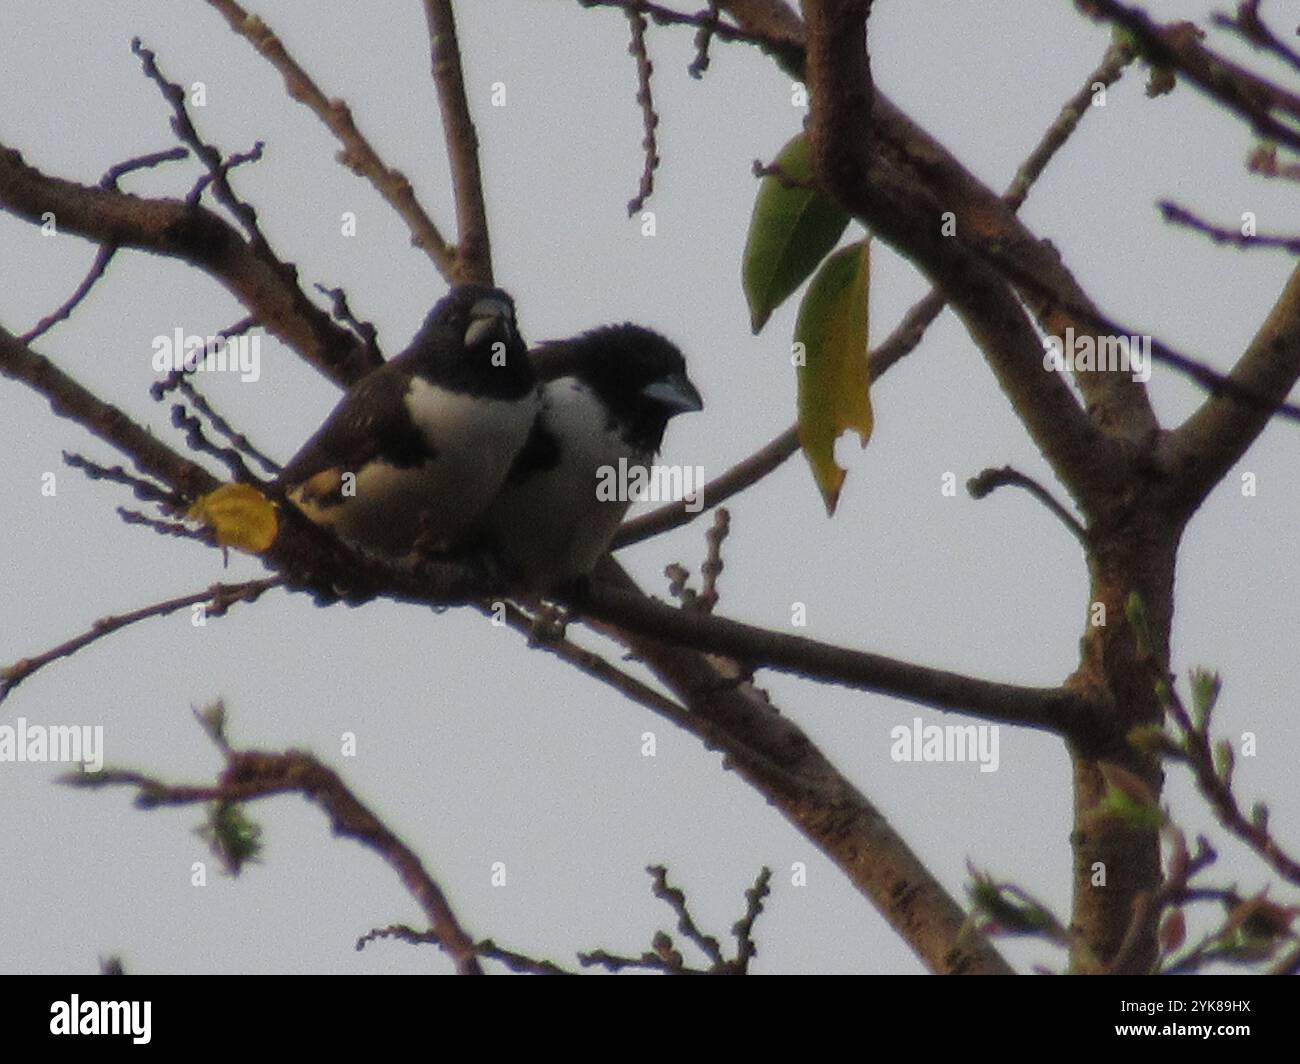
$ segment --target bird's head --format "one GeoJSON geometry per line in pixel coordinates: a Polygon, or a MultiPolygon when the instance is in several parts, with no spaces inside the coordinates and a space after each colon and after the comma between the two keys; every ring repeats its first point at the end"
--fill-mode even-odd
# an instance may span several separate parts
{"type": "Polygon", "coordinates": [[[644,449],[658,450],[668,420],[679,413],[703,410],[702,396],[688,376],[683,355],[673,343],[655,331],[629,323],[596,328],[572,340],[545,344],[532,353],[538,375],[546,380],[571,375],[578,377],[602,399],[613,415],[629,430],[630,438],[644,449]]]}

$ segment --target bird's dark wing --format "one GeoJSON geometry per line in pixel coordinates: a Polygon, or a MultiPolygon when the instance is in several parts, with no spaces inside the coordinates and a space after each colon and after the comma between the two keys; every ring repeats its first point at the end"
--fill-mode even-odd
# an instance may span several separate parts
{"type": "Polygon", "coordinates": [[[395,360],[369,373],[343,398],[323,424],[281,471],[279,482],[286,487],[300,484],[325,471],[355,472],[369,462],[378,458],[398,467],[416,466],[431,456],[430,447],[410,419],[405,402],[411,378],[407,368],[395,360]]]}

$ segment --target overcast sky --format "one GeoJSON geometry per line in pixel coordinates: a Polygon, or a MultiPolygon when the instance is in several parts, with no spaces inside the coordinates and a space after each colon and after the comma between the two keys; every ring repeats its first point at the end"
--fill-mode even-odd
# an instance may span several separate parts
{"type": "MultiPolygon", "coordinates": [[[[423,856],[472,934],[571,965],[577,949],[640,953],[673,916],[649,894],[645,864],[665,862],[706,932],[726,936],[761,865],[774,869],[773,892],[757,930],[756,971],[920,972],[920,963],[833,866],[698,742],[467,610],[444,613],[391,604],[321,609],[281,591],[196,628],[187,612],[137,625],[31,677],[0,708],[0,721],[103,725],[107,761],[199,783],[220,767],[189,709],[224,697],[236,746],[312,749],[423,856]],[[357,756],[341,756],[342,734],[356,733],[357,756]],[[642,757],[644,732],[657,735],[657,757],[642,757]],[[794,863],[807,863],[807,885],[791,884],[794,863]]],[[[662,330],[683,348],[707,409],[671,423],[663,459],[721,473],[793,420],[792,302],[753,338],[738,276],[758,159],[768,160],[801,125],[789,79],[754,49],[717,45],[705,79],[691,80],[692,31],[651,28],[661,156],[652,238],[625,214],[641,173],[641,122],[624,17],[564,0],[475,0],[458,4],[468,95],[478,124],[498,281],[515,295],[525,336],[535,341],[627,319],[662,330]]],[[[997,680],[1056,685],[1074,668],[1088,601],[1079,545],[1025,493],[944,498],[941,479],[1006,464],[1051,477],[961,326],[947,314],[873,392],[877,430],[867,450],[846,449],[850,470],[837,515],[829,520],[801,457],[734,502],[720,609],[728,616],[787,630],[793,602],[807,604],[806,635],[997,680]]],[[[451,968],[432,948],[352,944],[371,927],[421,919],[392,872],[296,797],[255,804],[267,857],[235,881],[219,875],[197,835],[198,810],[137,812],[126,792],[75,792],[51,783],[67,766],[0,763],[0,970],[91,971],[110,953],[138,972],[424,972],[451,968]],[[190,885],[194,861],[211,865],[206,887],[190,885]]],[[[311,114],[287,98],[277,75],[202,2],[6,0],[0,12],[0,139],[46,173],[93,184],[113,162],[173,145],[168,109],[128,48],[138,34],[173,80],[207,86],[198,129],[227,153],[266,141],[265,160],[235,174],[277,252],[298,265],[304,284],[341,285],[391,355],[404,345],[446,285],[370,187],[334,161],[335,142],[311,114]],[[357,214],[357,236],[341,236],[339,217],[357,214]]],[[[1162,224],[1153,203],[1166,196],[1228,223],[1252,209],[1263,232],[1294,230],[1294,190],[1244,173],[1249,131],[1189,89],[1152,101],[1132,68],[1047,171],[1023,211],[1110,316],[1226,369],[1279,294],[1292,264],[1283,253],[1229,251],[1162,224]]],[[[1298,624],[1296,426],[1275,423],[1211,497],[1185,536],[1178,575],[1174,667],[1213,666],[1223,671],[1222,734],[1258,733],[1259,755],[1238,764],[1243,799],[1267,798],[1279,837],[1300,843],[1294,667],[1298,624]],[[1241,472],[1257,474],[1258,495],[1242,497],[1241,472]]],[[[0,505],[8,554],[0,584],[0,662],[60,643],[101,616],[263,572],[256,562],[125,526],[113,512],[129,494],[64,467],[64,449],[112,464],[120,459],[24,387],[0,379],[0,505]]],[[[934,715],[897,701],[760,673],[775,701],[883,811],[951,892],[961,895],[968,859],[1069,912],[1071,779],[1063,745],[1043,735],[1001,729],[999,770],[891,762],[889,729],[934,715]]],[[[1110,32],[1080,18],[1067,0],[877,2],[870,27],[876,82],[988,183],[1000,189],[1105,51],[1110,32]]],[[[406,173],[444,232],[453,230],[448,181],[420,4],[266,1],[256,7],[328,94],[344,97],[383,158],[406,173]]],[[[150,401],[152,339],[178,329],[208,335],[244,313],[210,278],[175,261],[122,252],[82,309],[35,345],[67,372],[183,448],[163,406],[150,401]]],[[[207,395],[265,451],[288,458],[338,400],[335,387],[268,337],[258,380],[204,379],[207,395]]],[[[0,323],[21,333],[68,296],[95,249],[0,215],[0,323]]],[[[871,302],[873,340],[883,339],[926,286],[907,262],[877,247],[871,302]]],[[[707,520],[621,554],[646,589],[664,595],[667,562],[699,569],[707,520]]],[[[1149,387],[1164,424],[1174,426],[1202,399],[1196,387],[1158,366],[1149,387]]],[[[190,162],[126,179],[130,191],[182,197],[197,173],[190,162]]],[[[1223,840],[1177,768],[1167,791],[1179,823],[1223,840]]],[[[1269,879],[1258,863],[1224,841],[1216,878],[1252,891],[1269,879]]],[[[1158,17],[1206,19],[1219,0],[1150,3],[1158,17]]],[[[1002,942],[1014,964],[1062,963],[1046,946],[1002,942]]]]}

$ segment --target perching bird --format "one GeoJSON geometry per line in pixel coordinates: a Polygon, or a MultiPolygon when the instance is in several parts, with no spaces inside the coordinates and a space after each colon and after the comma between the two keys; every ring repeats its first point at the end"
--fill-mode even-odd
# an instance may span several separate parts
{"type": "Polygon", "coordinates": [[[433,309],[406,350],[356,383],[277,477],[278,489],[313,521],[330,527],[354,545],[393,557],[413,551],[446,551],[457,547],[497,493],[534,425],[540,406],[539,388],[517,328],[513,300],[501,290],[468,285],[455,287],[433,309]]]}
{"type": "Polygon", "coordinates": [[[702,398],[687,376],[682,352],[661,335],[639,326],[624,324],[598,328],[571,339],[543,344],[532,353],[536,371],[544,381],[541,408],[527,442],[482,521],[486,538],[507,571],[533,590],[546,591],[589,574],[608,547],[632,500],[603,497],[597,492],[602,471],[648,466],[659,451],[668,419],[681,412],[702,410],[702,398]]]}

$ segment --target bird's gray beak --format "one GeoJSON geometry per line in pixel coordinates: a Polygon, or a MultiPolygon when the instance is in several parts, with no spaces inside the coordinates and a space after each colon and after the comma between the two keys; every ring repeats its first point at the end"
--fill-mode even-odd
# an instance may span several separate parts
{"type": "Polygon", "coordinates": [[[641,394],[665,407],[671,416],[679,413],[701,411],[703,407],[703,401],[698,391],[683,371],[658,379],[642,389],[641,394]]]}
{"type": "Polygon", "coordinates": [[[494,298],[484,298],[475,302],[470,311],[470,322],[464,334],[464,343],[467,348],[475,348],[495,342],[512,343],[517,339],[513,310],[507,302],[494,298]]]}

